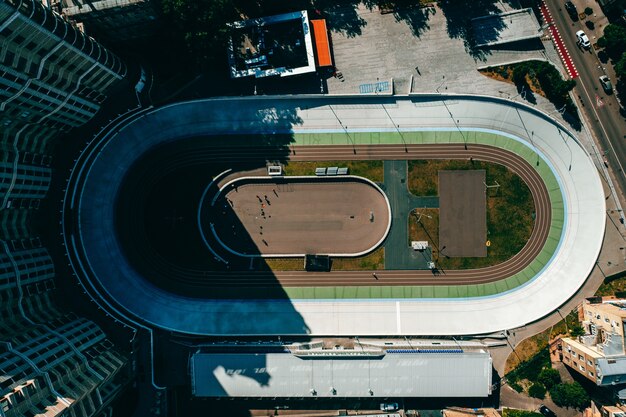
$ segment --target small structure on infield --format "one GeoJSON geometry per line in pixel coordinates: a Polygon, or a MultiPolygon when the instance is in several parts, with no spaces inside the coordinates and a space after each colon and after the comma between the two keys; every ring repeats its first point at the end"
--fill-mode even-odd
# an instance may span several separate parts
{"type": "Polygon", "coordinates": [[[412,241],[411,244],[412,249],[418,251],[422,251],[428,248],[428,246],[429,246],[427,241],[412,241]]]}
{"type": "Polygon", "coordinates": [[[282,166],[280,165],[269,165],[267,168],[269,177],[270,176],[281,176],[283,175],[282,166]]]}
{"type": "Polygon", "coordinates": [[[304,262],[304,267],[306,271],[329,272],[331,265],[330,261],[330,257],[326,255],[320,255],[306,254],[304,262]]]}

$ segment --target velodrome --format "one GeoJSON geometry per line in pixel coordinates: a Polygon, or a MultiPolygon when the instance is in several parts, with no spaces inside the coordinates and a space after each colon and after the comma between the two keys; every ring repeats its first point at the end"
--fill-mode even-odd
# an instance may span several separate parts
{"type": "MultiPolygon", "coordinates": [[[[70,251],[70,261],[93,299],[120,319],[186,334],[228,335],[443,335],[484,334],[519,327],[545,316],[567,301],[584,282],[596,261],[604,237],[605,213],[604,195],[597,170],[575,136],[551,118],[527,106],[500,99],[474,96],[420,96],[402,97],[279,97],[225,98],[179,103],[143,112],[99,136],[81,156],[68,184],[63,215],[66,245],[70,251]],[[443,279],[407,271],[380,271],[381,282],[371,286],[371,272],[329,273],[323,278],[327,283],[349,277],[357,287],[326,285],[324,289],[286,288],[287,297],[280,300],[238,300],[196,299],[172,294],[153,285],[129,266],[114,235],[112,202],[129,167],[141,155],[158,144],[200,135],[292,132],[294,141],[289,148],[293,157],[321,160],[320,152],[327,152],[327,159],[343,159],[368,153],[374,159],[413,158],[428,145],[435,154],[450,151],[466,158],[469,152],[484,152],[484,158],[499,157],[536,170],[535,178],[541,178],[550,201],[550,216],[544,248],[508,284],[480,283],[485,271],[471,271],[476,281],[470,284],[453,274],[443,279]],[[508,154],[489,149],[504,148],[508,154]]],[[[502,281],[513,277],[509,270],[501,270],[502,281]]],[[[276,273],[276,279],[287,278],[294,273],[276,273]]]]}

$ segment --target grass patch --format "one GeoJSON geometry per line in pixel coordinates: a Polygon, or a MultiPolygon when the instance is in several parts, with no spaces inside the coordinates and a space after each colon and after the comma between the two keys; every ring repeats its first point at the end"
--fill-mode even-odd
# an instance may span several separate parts
{"type": "Polygon", "coordinates": [[[599,288],[595,294],[597,296],[614,296],[618,298],[626,298],[626,273],[621,273],[616,276],[606,278],[603,283],[599,288]]]}
{"type": "MultiPolygon", "coordinates": [[[[439,227],[438,210],[426,214],[437,218],[431,219],[423,215],[420,228],[414,217],[409,219],[409,236],[411,240],[428,240],[433,248],[433,257],[441,269],[470,269],[491,266],[505,261],[520,251],[528,240],[533,230],[535,209],[530,190],[520,177],[502,165],[479,161],[459,160],[409,160],[409,189],[413,194],[423,196],[438,196],[438,170],[459,170],[482,169],[486,170],[486,183],[492,185],[496,183],[500,184],[500,188],[490,188],[487,194],[487,238],[491,243],[486,257],[466,258],[439,257],[437,252],[439,227]]],[[[419,212],[427,212],[421,208],[419,212]]]]}
{"type": "Polygon", "coordinates": [[[576,84],[574,80],[565,80],[557,69],[548,62],[536,60],[531,60],[510,65],[494,67],[479,71],[483,74],[492,78],[511,83],[516,85],[518,91],[527,91],[526,99],[532,102],[537,102],[531,94],[535,93],[545,97],[553,103],[558,108],[564,107],[572,114],[576,114],[576,107],[568,93],[573,89],[576,84]]]}
{"type": "Polygon", "coordinates": [[[366,256],[355,258],[336,258],[332,259],[332,270],[384,270],[384,248],[381,247],[366,256]]]}
{"type": "Polygon", "coordinates": [[[434,254],[439,243],[438,241],[439,219],[439,209],[422,208],[424,209],[420,209],[414,210],[413,214],[409,214],[408,225],[409,223],[409,246],[412,241],[428,241],[434,254]],[[418,217],[420,221],[417,221],[418,217]]]}
{"type": "Polygon", "coordinates": [[[349,167],[349,174],[363,177],[369,179],[374,182],[382,183],[384,179],[383,161],[378,160],[376,161],[289,161],[284,167],[285,175],[290,176],[314,176],[316,167],[349,167]]]}
{"type": "MultiPolygon", "coordinates": [[[[353,258],[332,258],[332,270],[384,270],[384,248],[381,247],[373,252],[365,256],[353,258]]],[[[304,271],[304,258],[267,258],[264,260],[269,270],[276,271],[304,271]]]]}
{"type": "Polygon", "coordinates": [[[269,269],[273,271],[304,271],[304,258],[266,258],[264,261],[269,269]]]}
{"type": "MultiPolygon", "coordinates": [[[[490,78],[500,81],[506,82],[510,84],[515,84],[513,77],[514,69],[514,65],[506,65],[502,66],[497,66],[479,70],[480,73],[490,78]]],[[[536,78],[526,74],[525,79],[526,82],[532,92],[541,96],[546,97],[545,93],[542,89],[540,84],[536,78]]]]}

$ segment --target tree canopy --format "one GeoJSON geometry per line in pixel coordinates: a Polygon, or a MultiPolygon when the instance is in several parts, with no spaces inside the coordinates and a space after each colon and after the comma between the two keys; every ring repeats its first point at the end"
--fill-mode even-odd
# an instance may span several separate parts
{"type": "Polygon", "coordinates": [[[563,383],[555,385],[550,391],[550,396],[555,404],[560,407],[572,407],[581,410],[587,407],[590,402],[590,397],[581,385],[577,382],[571,383],[563,383]]]}

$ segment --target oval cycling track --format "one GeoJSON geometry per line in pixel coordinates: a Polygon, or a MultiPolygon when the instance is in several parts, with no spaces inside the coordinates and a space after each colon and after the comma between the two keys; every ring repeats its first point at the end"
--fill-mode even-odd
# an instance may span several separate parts
{"type": "MultiPolygon", "coordinates": [[[[524,105],[490,97],[426,95],[410,97],[295,97],[224,98],[172,104],[158,109],[146,109],[114,125],[92,142],[78,160],[68,184],[62,216],[65,243],[71,265],[85,289],[102,308],[122,320],[137,325],[188,334],[215,335],[395,335],[412,334],[435,335],[482,334],[518,327],[545,316],[570,298],[582,284],[593,267],[602,243],[605,221],[604,196],[599,176],[587,153],[568,130],[544,114],[524,105]],[[155,146],[205,134],[208,138],[232,134],[265,134],[267,140],[277,133],[293,135],[294,143],[275,150],[287,159],[309,161],[340,160],[475,159],[505,165],[518,174],[531,190],[537,218],[529,241],[517,255],[499,265],[475,270],[450,271],[434,277],[429,271],[380,271],[375,281],[370,271],[344,271],[327,273],[239,271],[235,273],[172,268],[173,278],[187,284],[215,288],[215,293],[226,287],[258,289],[277,282],[287,290],[283,299],[200,299],[174,294],[157,287],[129,264],[117,239],[114,224],[115,200],[126,174],[135,161],[155,146]],[[311,286],[314,297],[297,296],[311,286]],[[490,288],[482,293],[469,289],[483,286],[490,288]]],[[[235,151],[215,146],[210,157],[225,163],[258,157],[259,148],[241,146],[235,151]]]]}

